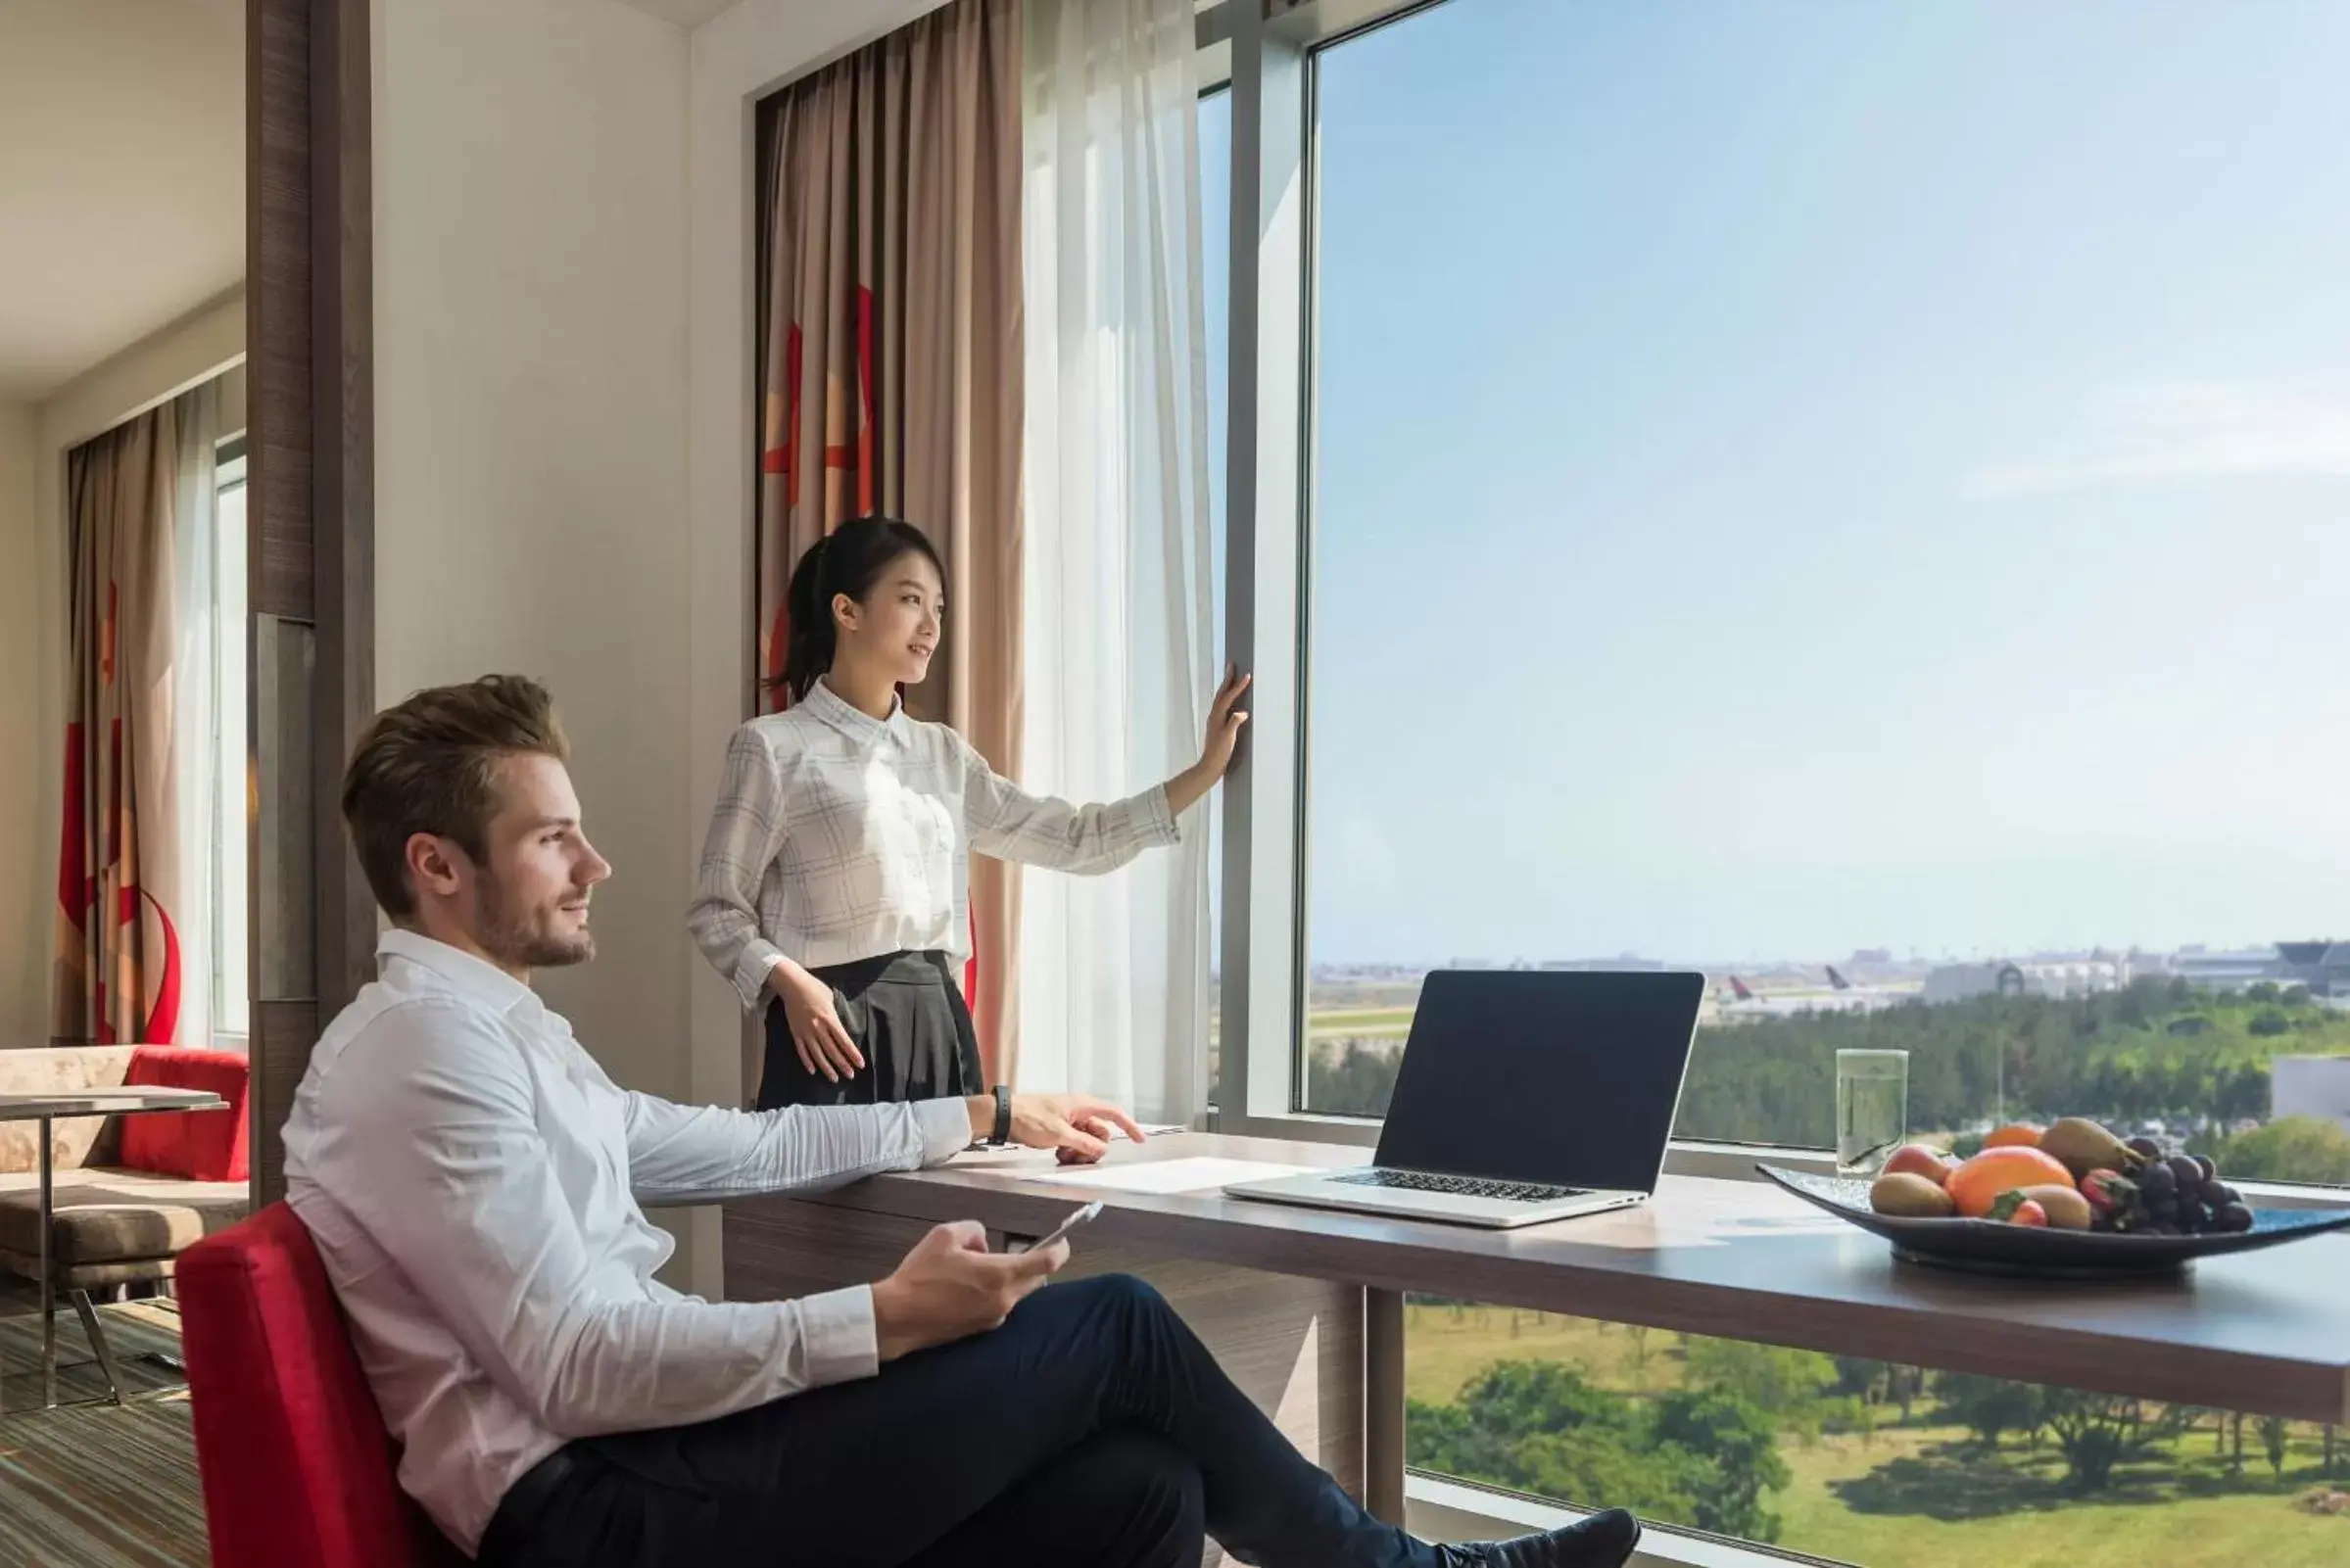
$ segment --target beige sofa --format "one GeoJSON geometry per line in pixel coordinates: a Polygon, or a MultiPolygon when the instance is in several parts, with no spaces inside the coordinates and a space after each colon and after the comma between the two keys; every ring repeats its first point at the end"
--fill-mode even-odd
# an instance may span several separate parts
{"type": "MultiPolygon", "coordinates": [[[[169,1280],[178,1253],[197,1239],[242,1219],[249,1207],[248,1183],[196,1181],[119,1167],[121,1118],[85,1117],[52,1120],[53,1193],[50,1261],[52,1283],[79,1315],[119,1399],[120,1386],[92,1305],[92,1292],[169,1280]]],[[[0,1121],[0,1268],[39,1283],[38,1121],[0,1121]]],[[[81,1046],[0,1051],[0,1093],[63,1093],[122,1085],[133,1048],[126,1046],[81,1046]]]]}

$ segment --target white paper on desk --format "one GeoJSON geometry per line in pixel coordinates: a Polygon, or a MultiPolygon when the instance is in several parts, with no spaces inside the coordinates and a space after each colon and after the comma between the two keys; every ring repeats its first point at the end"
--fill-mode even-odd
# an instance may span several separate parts
{"type": "Polygon", "coordinates": [[[1127,1192],[1171,1194],[1217,1189],[1233,1182],[1296,1174],[1310,1167],[1211,1157],[1193,1157],[1166,1161],[1117,1164],[1079,1167],[1054,1166],[1021,1172],[1022,1179],[1127,1192]]]}

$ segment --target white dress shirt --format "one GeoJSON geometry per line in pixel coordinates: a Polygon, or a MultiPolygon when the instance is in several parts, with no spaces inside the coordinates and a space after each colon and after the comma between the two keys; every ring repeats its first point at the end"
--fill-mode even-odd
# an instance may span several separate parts
{"type": "Polygon", "coordinates": [[[716,1198],[730,1190],[797,1188],[941,1162],[967,1145],[971,1127],[963,1102],[791,1109],[761,1114],[681,1106],[617,1087],[529,987],[470,954],[398,929],[380,938],[381,975],[333,1021],[313,1051],[285,1130],[287,1198],[316,1243],[390,1434],[404,1446],[399,1479],[451,1538],[472,1553],[505,1490],[534,1464],[571,1438],[702,1421],[826,1384],[874,1374],[878,1356],[871,1292],[864,1286],[782,1303],[705,1304],[653,1279],[674,1244],[644,1217],[631,1188],[716,1198]]]}
{"type": "Polygon", "coordinates": [[[880,721],[834,694],[821,680],[788,711],[746,722],[732,736],[717,803],[705,840],[689,926],[703,956],[733,983],[747,1011],[759,1008],[769,971],[784,957],[814,970],[906,950],[968,954],[968,852],[1080,874],[1104,874],[1179,837],[1163,784],[1116,804],[1082,806],[1028,794],[1001,777],[952,728],[911,719],[900,707],[880,721]]]}

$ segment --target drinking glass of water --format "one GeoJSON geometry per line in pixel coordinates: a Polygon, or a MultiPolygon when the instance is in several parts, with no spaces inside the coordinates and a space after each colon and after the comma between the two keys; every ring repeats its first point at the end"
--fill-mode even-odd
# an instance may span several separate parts
{"type": "Polygon", "coordinates": [[[1843,1049],[1836,1055],[1837,1159],[1840,1175],[1873,1177],[1905,1137],[1907,1050],[1843,1049]]]}

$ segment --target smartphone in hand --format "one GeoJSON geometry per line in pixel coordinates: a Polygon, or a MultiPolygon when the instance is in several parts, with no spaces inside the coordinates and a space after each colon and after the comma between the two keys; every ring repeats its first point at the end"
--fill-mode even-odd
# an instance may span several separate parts
{"type": "Polygon", "coordinates": [[[1074,1211],[1050,1233],[1034,1242],[1011,1250],[1023,1253],[1037,1250],[1068,1239],[1074,1231],[1097,1217],[1104,1207],[1098,1200],[1086,1204],[1074,1211]]]}

